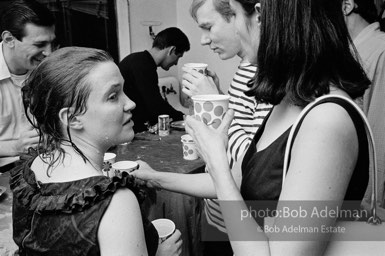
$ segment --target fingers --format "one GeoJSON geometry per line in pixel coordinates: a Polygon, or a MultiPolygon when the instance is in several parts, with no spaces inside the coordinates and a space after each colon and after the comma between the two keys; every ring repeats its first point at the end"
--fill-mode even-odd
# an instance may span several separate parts
{"type": "Polygon", "coordinates": [[[200,125],[204,125],[203,123],[197,120],[193,117],[191,116],[187,116],[185,122],[185,126],[186,132],[193,136],[193,137],[195,141],[195,137],[194,134],[197,129],[199,129],[198,126],[200,125]]]}
{"type": "Polygon", "coordinates": [[[185,88],[189,90],[191,90],[195,89],[195,85],[191,82],[188,80],[183,79],[182,81],[182,85],[184,89],[185,88]]]}
{"type": "Polygon", "coordinates": [[[183,87],[182,90],[182,92],[186,94],[186,95],[190,97],[194,96],[191,90],[190,90],[185,87],[183,87]]]}
{"type": "Polygon", "coordinates": [[[182,247],[183,241],[181,238],[181,233],[177,228],[174,233],[166,240],[163,243],[159,244],[157,254],[159,256],[178,256],[182,254],[182,247]]]}
{"type": "Polygon", "coordinates": [[[138,169],[131,172],[129,173],[133,176],[140,179],[145,180],[149,179],[150,173],[155,171],[145,162],[140,160],[137,160],[139,161],[135,161],[139,164],[139,168],[138,169]]]}
{"type": "Polygon", "coordinates": [[[184,75],[187,74],[188,74],[193,77],[199,77],[204,76],[203,74],[194,69],[185,67],[182,67],[182,71],[184,71],[184,75]]]}
{"type": "Polygon", "coordinates": [[[141,160],[136,160],[136,161],[139,165],[139,169],[150,168],[151,168],[149,164],[141,160]]]}
{"type": "Polygon", "coordinates": [[[171,241],[169,242],[177,243],[179,239],[181,242],[181,233],[177,228],[175,231],[167,240],[171,241]]]}
{"type": "Polygon", "coordinates": [[[143,179],[140,174],[140,171],[139,170],[135,170],[131,172],[130,171],[130,175],[134,176],[136,178],[143,179]]]}
{"type": "Polygon", "coordinates": [[[218,130],[224,131],[228,131],[229,128],[231,124],[234,117],[234,110],[232,109],[228,109],[223,119],[221,124],[218,128],[218,130]]]}
{"type": "Polygon", "coordinates": [[[206,70],[207,76],[209,76],[213,78],[214,81],[217,77],[217,76],[215,72],[208,69],[206,70]]]}

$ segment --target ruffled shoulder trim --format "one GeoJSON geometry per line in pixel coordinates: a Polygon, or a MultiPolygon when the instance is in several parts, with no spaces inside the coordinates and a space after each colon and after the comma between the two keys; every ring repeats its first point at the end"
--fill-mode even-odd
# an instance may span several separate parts
{"type": "Polygon", "coordinates": [[[122,178],[116,177],[112,179],[102,176],[97,176],[71,182],[42,184],[36,181],[34,174],[29,168],[36,156],[31,155],[31,158],[26,158],[24,163],[11,171],[10,185],[15,198],[23,205],[31,211],[50,213],[60,212],[65,213],[69,213],[80,212],[95,205],[105,199],[112,196],[119,188],[128,188],[135,194],[140,204],[148,197],[152,202],[156,199],[155,190],[146,187],[137,182],[133,176],[126,173],[122,173],[122,178]],[[73,187],[79,187],[79,190],[73,189],[73,187]]]}

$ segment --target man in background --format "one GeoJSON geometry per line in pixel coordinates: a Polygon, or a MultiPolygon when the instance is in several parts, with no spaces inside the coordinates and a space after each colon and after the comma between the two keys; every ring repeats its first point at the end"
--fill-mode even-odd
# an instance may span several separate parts
{"type": "MultiPolygon", "coordinates": [[[[363,98],[362,106],[364,111],[368,118],[374,137],[377,154],[377,161],[379,185],[378,190],[382,193],[378,193],[379,204],[383,205],[383,190],[385,163],[385,114],[384,116],[385,105],[385,33],[380,30],[380,25],[377,21],[377,11],[373,0],[343,0],[343,10],[348,30],[355,46],[360,56],[362,64],[368,77],[372,82],[370,86],[366,91],[363,98]]],[[[364,197],[370,200],[370,188],[364,197]]]]}
{"type": "Polygon", "coordinates": [[[183,113],[174,109],[170,104],[163,99],[160,93],[158,85],[158,81],[157,66],[167,71],[172,65],[177,65],[178,61],[190,48],[190,44],[186,35],[178,28],[172,27],[164,30],[158,33],[155,38],[151,49],[140,52],[130,54],[121,61],[119,65],[120,70],[125,81],[124,86],[124,91],[127,96],[136,103],[136,107],[133,111],[134,131],[139,132],[147,130],[147,124],[154,125],[158,122],[158,116],[164,114],[168,114],[174,121],[179,120],[183,120],[183,113]]]}
{"type": "Polygon", "coordinates": [[[12,1],[8,7],[2,12],[0,19],[1,32],[0,55],[0,172],[5,172],[13,168],[20,154],[27,152],[28,148],[32,147],[36,147],[39,139],[37,133],[29,123],[26,117],[22,101],[22,95],[21,91],[24,81],[32,70],[47,56],[52,52],[52,45],[55,38],[55,19],[48,9],[41,4],[33,0],[20,0],[16,1],[12,1]]]}

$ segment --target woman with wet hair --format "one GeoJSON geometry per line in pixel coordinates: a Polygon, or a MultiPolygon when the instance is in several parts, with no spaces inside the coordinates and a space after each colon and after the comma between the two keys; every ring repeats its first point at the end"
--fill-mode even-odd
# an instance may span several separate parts
{"type": "Polygon", "coordinates": [[[122,178],[109,178],[102,175],[103,155],[111,146],[132,140],[134,136],[131,110],[136,106],[123,92],[123,79],[118,68],[109,55],[105,51],[89,48],[69,47],[58,50],[44,60],[30,75],[23,90],[24,102],[32,123],[40,135],[39,147],[38,151],[30,150],[29,155],[24,157],[25,163],[11,172],[11,187],[14,194],[13,215],[14,239],[19,248],[20,255],[153,255],[180,255],[181,247],[180,232],[176,231],[174,235],[158,246],[158,234],[150,222],[142,217],[138,202],[143,200],[144,192],[131,176],[123,174],[122,178]]]}
{"type": "MultiPolygon", "coordinates": [[[[289,167],[283,184],[283,165],[286,145],[291,128],[304,108],[323,95],[334,95],[352,99],[362,96],[370,83],[355,56],[351,40],[344,22],[341,1],[325,0],[229,0],[235,15],[235,27],[250,60],[258,65],[258,72],[253,82],[253,88],[246,94],[255,96],[258,102],[275,105],[255,136],[242,161],[242,183],[239,191],[230,172],[226,158],[227,130],[232,118],[232,111],[228,111],[220,128],[216,130],[209,129],[202,123],[191,117],[186,118],[186,130],[193,136],[206,163],[213,180],[233,250],[235,255],[322,255],[326,247],[329,234],[320,232],[309,235],[287,236],[281,232],[264,232],[263,217],[272,216],[266,211],[257,216],[251,209],[259,209],[261,202],[268,200],[271,204],[268,209],[280,213],[287,207],[306,206],[319,206],[319,211],[324,202],[341,208],[344,200],[362,200],[368,183],[368,147],[363,125],[357,114],[345,100],[331,99],[321,104],[314,104],[304,118],[293,138],[294,143],[291,149],[289,167]]],[[[322,226],[333,228],[336,217],[330,216],[323,218],[283,218],[279,213],[272,226],[284,231],[284,227],[297,226],[307,227],[322,226]]]]}

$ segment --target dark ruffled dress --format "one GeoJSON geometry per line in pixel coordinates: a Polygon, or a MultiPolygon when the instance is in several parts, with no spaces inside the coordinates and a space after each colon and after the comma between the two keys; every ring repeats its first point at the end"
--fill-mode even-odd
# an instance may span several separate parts
{"type": "MultiPolygon", "coordinates": [[[[112,179],[102,176],[91,177],[75,181],[59,183],[49,183],[43,184],[37,181],[33,172],[30,168],[36,154],[22,164],[11,171],[10,186],[13,192],[13,237],[15,242],[19,247],[19,255],[51,255],[60,256],[101,255],[97,239],[99,224],[109,204],[114,193],[120,188],[128,188],[134,192],[140,203],[145,195],[138,185],[136,185],[132,176],[124,175],[121,179],[117,178],[112,179]]],[[[143,222],[147,247],[149,255],[155,255],[158,244],[158,234],[152,224],[143,215],[143,222]]]]}

